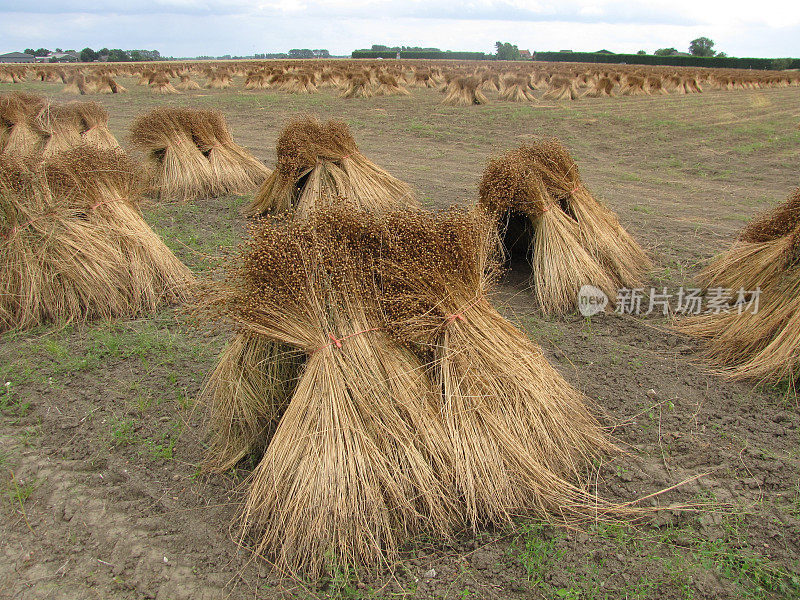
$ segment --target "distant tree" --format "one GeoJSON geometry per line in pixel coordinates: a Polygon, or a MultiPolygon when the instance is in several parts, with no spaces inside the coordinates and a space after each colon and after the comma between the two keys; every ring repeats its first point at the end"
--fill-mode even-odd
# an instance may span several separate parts
{"type": "Polygon", "coordinates": [[[297,59],[301,59],[314,58],[314,54],[312,50],[308,49],[290,49],[288,53],[289,58],[297,59]]]}
{"type": "Polygon", "coordinates": [[[726,57],[728,56],[727,53],[723,52],[719,52],[714,56],[719,57],[726,57]]]}
{"type": "Polygon", "coordinates": [[[161,60],[161,56],[158,50],[131,50],[127,52],[130,60],[135,62],[142,61],[152,61],[161,60]]]}
{"type": "Polygon", "coordinates": [[[56,48],[55,51],[56,53],[60,53],[64,51],[60,48],[56,48]]]}
{"type": "Polygon", "coordinates": [[[127,52],[120,49],[112,49],[108,51],[108,62],[127,62],[131,60],[131,59],[127,52]]]}
{"type": "Polygon", "coordinates": [[[24,54],[27,54],[35,56],[35,50],[28,48],[23,51],[24,54]]]}
{"type": "Polygon", "coordinates": [[[637,53],[637,55],[645,55],[648,53],[644,50],[639,50],[637,53]]]}
{"type": "Polygon", "coordinates": [[[317,49],[312,51],[315,58],[329,58],[330,56],[330,52],[326,49],[317,49]]]}
{"type": "Polygon", "coordinates": [[[393,50],[387,46],[383,45],[381,45],[373,44],[371,48],[372,51],[388,51],[393,50]]]}
{"type": "Polygon", "coordinates": [[[693,56],[708,57],[712,57],[716,54],[713,48],[715,44],[712,40],[706,37],[700,37],[690,42],[689,51],[693,56]]]}
{"type": "Polygon", "coordinates": [[[665,48],[659,49],[654,52],[654,55],[659,56],[670,56],[674,55],[678,53],[677,49],[670,47],[672,48],[665,48]]]}
{"type": "Polygon", "coordinates": [[[793,61],[791,58],[780,58],[778,59],[773,59],[771,62],[771,68],[775,70],[785,70],[791,68],[793,61]]]}
{"type": "Polygon", "coordinates": [[[92,62],[98,59],[98,54],[90,48],[87,47],[82,50],[79,55],[80,62],[92,62]]]}
{"type": "Polygon", "coordinates": [[[499,41],[495,43],[496,49],[496,58],[499,60],[520,60],[520,55],[518,47],[507,42],[505,43],[499,41]]]}
{"type": "Polygon", "coordinates": [[[34,53],[34,55],[38,57],[42,57],[46,56],[51,53],[48,49],[44,48],[38,48],[34,53]]]}

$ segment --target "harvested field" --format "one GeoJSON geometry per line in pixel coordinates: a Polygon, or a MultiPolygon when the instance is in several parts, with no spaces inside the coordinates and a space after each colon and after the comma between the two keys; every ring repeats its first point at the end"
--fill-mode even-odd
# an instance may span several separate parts
{"type": "MultiPolygon", "coordinates": [[[[362,581],[342,571],[314,585],[279,576],[239,545],[239,532],[231,526],[242,501],[249,464],[223,474],[205,474],[201,467],[207,443],[203,411],[194,403],[229,334],[206,325],[190,328],[175,309],[165,308],[150,318],[33,329],[2,334],[0,346],[0,596],[25,599],[398,598],[438,599],[619,598],[794,598],[800,594],[800,406],[793,385],[755,386],[714,375],[699,354],[697,341],[674,332],[660,311],[640,317],[614,315],[546,317],[538,310],[526,271],[515,264],[502,280],[494,303],[543,347],[547,357],[570,384],[584,392],[627,453],[597,469],[596,490],[604,498],[624,503],[687,480],[681,487],[645,502],[654,505],[684,504],[691,509],[661,511],[631,527],[599,523],[576,531],[524,520],[514,528],[463,535],[446,547],[426,538],[405,548],[394,575],[362,581]]],[[[577,161],[584,185],[615,213],[656,264],[644,285],[674,292],[692,282],[706,260],[729,247],[739,231],[754,215],[783,202],[800,184],[800,109],[797,86],[727,90],[705,85],[702,93],[641,95],[527,102],[500,102],[496,91],[486,91],[487,105],[447,106],[436,87],[408,86],[412,94],[342,99],[337,88],[321,86],[312,94],[244,88],[245,73],[233,75],[231,86],[158,94],[125,73],[113,77],[128,93],[91,96],[109,112],[110,131],[131,152],[128,130],[136,117],[163,106],[222,111],[233,138],[271,169],[275,166],[275,141],[286,124],[303,113],[347,122],[362,154],[409,185],[426,208],[474,201],[487,159],[545,136],[559,138],[577,161]]],[[[253,195],[197,199],[187,203],[153,201],[142,206],[146,222],[196,274],[208,273],[244,236],[244,211],[253,195]]],[[[59,82],[0,83],[0,92],[25,91],[63,102],[74,99],[59,82]]]]}

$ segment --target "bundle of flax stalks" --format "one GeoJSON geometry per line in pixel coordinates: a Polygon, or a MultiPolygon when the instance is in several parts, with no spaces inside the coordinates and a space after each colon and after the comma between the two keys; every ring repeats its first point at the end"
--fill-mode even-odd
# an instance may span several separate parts
{"type": "Polygon", "coordinates": [[[705,342],[707,356],[728,374],[736,378],[772,382],[797,379],[800,369],[800,190],[796,190],[782,206],[757,218],[745,227],[732,247],[712,261],[699,275],[698,281],[708,291],[723,290],[730,294],[732,306],[728,312],[712,312],[690,317],[677,323],[677,328],[685,333],[702,338],[705,342]],[[756,299],[753,295],[758,289],[761,295],[756,299]]]}
{"type": "Polygon", "coordinates": [[[220,111],[197,111],[197,117],[193,122],[194,139],[201,151],[207,158],[211,166],[213,175],[211,186],[212,195],[217,196],[236,194],[247,194],[257,189],[270,174],[270,170],[245,149],[235,142],[220,111]]]}
{"type": "Polygon", "coordinates": [[[611,276],[618,287],[634,287],[639,284],[644,273],[652,267],[652,263],[642,248],[621,225],[613,211],[597,200],[586,187],[581,179],[577,165],[563,144],[556,139],[545,139],[530,147],[539,172],[550,195],[564,204],[566,211],[578,222],[581,242],[611,276]]]}
{"type": "Polygon", "coordinates": [[[426,365],[438,393],[437,408],[454,451],[453,493],[466,524],[474,528],[484,524],[509,524],[515,515],[534,513],[545,518],[582,520],[595,509],[604,512],[610,506],[582,490],[586,469],[592,461],[614,451],[614,445],[587,410],[581,393],[569,385],[549,364],[539,347],[495,310],[488,296],[496,266],[491,252],[496,248],[496,230],[481,211],[438,214],[421,212],[391,213],[384,218],[384,234],[389,240],[381,251],[384,311],[397,338],[427,358],[426,365]]]}
{"type": "Polygon", "coordinates": [[[171,200],[191,200],[202,197],[247,193],[257,187],[269,173],[268,169],[260,163],[247,151],[233,141],[221,114],[217,112],[183,108],[161,107],[137,118],[131,126],[130,134],[133,144],[145,152],[149,192],[156,198],[171,200]]]}
{"type": "Polygon", "coordinates": [[[344,85],[344,89],[341,95],[342,98],[369,98],[375,95],[372,86],[368,77],[362,73],[351,73],[348,77],[344,85]]]}
{"type": "Polygon", "coordinates": [[[85,95],[87,92],[86,76],[80,71],[74,71],[68,78],[65,86],[62,90],[62,93],[74,95],[85,95]]]}
{"type": "Polygon", "coordinates": [[[476,77],[470,76],[468,77],[457,77],[450,81],[446,88],[444,97],[442,104],[454,106],[469,106],[486,104],[488,101],[480,88],[482,82],[476,77]]]}
{"type": "Polygon", "coordinates": [[[480,213],[404,211],[375,215],[343,205],[311,212],[306,221],[284,218],[258,221],[224,283],[208,284],[203,308],[214,317],[232,321],[245,343],[227,350],[225,378],[217,377],[216,401],[227,402],[228,423],[213,423],[219,430],[213,450],[223,452],[226,466],[248,452],[264,452],[251,478],[241,521],[259,552],[293,573],[314,577],[333,569],[373,570],[392,561],[401,545],[419,533],[445,540],[464,527],[509,523],[514,516],[531,513],[573,523],[617,510],[582,488],[588,463],[614,451],[614,445],[587,410],[580,395],[547,362],[539,348],[494,310],[487,297],[494,229],[480,213]],[[293,365],[264,370],[264,362],[277,361],[268,344],[277,342],[296,357],[293,365]],[[224,444],[226,431],[233,435],[232,444],[224,444]]]}
{"type": "Polygon", "coordinates": [[[101,149],[120,149],[120,145],[108,128],[108,112],[97,102],[76,102],[64,104],[47,103],[38,113],[32,123],[33,128],[41,137],[41,147],[39,153],[43,156],[51,156],[80,145],[88,145],[101,149]]]}
{"type": "Polygon", "coordinates": [[[410,187],[370,161],[359,150],[347,125],[343,122],[331,121],[323,123],[311,117],[304,117],[289,124],[280,135],[276,146],[277,168],[264,182],[247,211],[249,217],[267,213],[276,214],[293,210],[298,218],[303,218],[312,209],[344,197],[357,207],[376,212],[402,207],[413,208],[419,206],[410,187]]]}
{"type": "Polygon", "coordinates": [[[624,229],[610,210],[594,198],[582,183],[576,165],[564,147],[556,140],[545,140],[534,145],[521,147],[489,161],[479,187],[479,205],[495,218],[501,231],[504,246],[510,259],[523,254],[531,265],[535,293],[541,309],[547,313],[564,313],[576,307],[580,289],[587,284],[603,290],[613,304],[619,287],[634,287],[651,264],[645,253],[624,229]]]}
{"type": "Polygon", "coordinates": [[[306,362],[292,388],[282,416],[251,479],[241,521],[255,539],[256,550],[270,557],[279,568],[313,577],[337,568],[374,570],[395,556],[401,544],[418,533],[447,537],[454,528],[454,500],[448,491],[452,465],[451,446],[436,411],[434,389],[417,357],[394,341],[383,326],[375,262],[380,241],[366,214],[331,209],[310,215],[308,220],[262,221],[254,226],[250,240],[232,268],[225,292],[213,291],[211,305],[249,335],[288,345],[305,354],[306,362]]]}
{"type": "Polygon", "coordinates": [[[10,157],[0,157],[0,227],[2,231],[0,264],[0,330],[22,329],[53,321],[64,322],[97,318],[131,317],[154,311],[159,305],[186,300],[193,282],[192,276],[144,221],[137,207],[137,199],[141,180],[138,168],[123,153],[80,147],[47,158],[34,166],[10,157]]]}
{"type": "Polygon", "coordinates": [[[38,113],[48,103],[42,97],[20,92],[11,92],[13,93],[0,95],[0,153],[5,153],[11,156],[20,157],[35,155],[41,148],[41,136],[34,130],[32,123],[38,113]]]}

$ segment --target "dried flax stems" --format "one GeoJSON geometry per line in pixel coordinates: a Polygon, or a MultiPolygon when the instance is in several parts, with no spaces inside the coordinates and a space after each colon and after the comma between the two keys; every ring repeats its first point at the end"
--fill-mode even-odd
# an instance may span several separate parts
{"type": "Polygon", "coordinates": [[[544,140],[533,145],[521,147],[489,161],[479,187],[480,206],[495,218],[504,235],[512,231],[514,224],[523,223],[520,239],[507,241],[506,248],[516,251],[521,244],[531,265],[535,294],[543,312],[559,314],[576,308],[579,290],[586,285],[597,287],[613,300],[619,287],[634,287],[652,264],[645,253],[619,223],[615,215],[591,195],[581,181],[576,164],[558,140],[544,140]]]}
{"type": "Polygon", "coordinates": [[[235,144],[222,115],[215,111],[161,107],[137,118],[131,126],[130,134],[133,144],[146,153],[146,162],[149,193],[160,199],[188,201],[203,197],[248,193],[257,187],[269,175],[269,170],[239,145],[235,144]]]}
{"type": "Polygon", "coordinates": [[[255,534],[257,550],[268,552],[281,567],[315,576],[339,564],[375,570],[411,536],[423,531],[445,534],[451,526],[451,503],[441,482],[448,474],[449,450],[434,408],[430,382],[415,356],[392,340],[381,327],[372,261],[366,252],[371,232],[362,230],[362,223],[346,212],[329,211],[311,216],[309,221],[257,224],[240,263],[242,268],[229,280],[230,294],[223,306],[241,330],[302,350],[308,356],[287,407],[252,478],[242,518],[245,529],[255,534]]]}
{"type": "Polygon", "coordinates": [[[540,349],[495,310],[488,298],[495,231],[481,212],[428,213],[420,210],[368,212],[344,204],[311,210],[304,221],[290,215],[258,221],[224,284],[209,284],[202,309],[235,325],[241,341],[233,340],[224,380],[234,387],[215,386],[212,401],[219,403],[214,449],[220,449],[225,467],[249,452],[264,453],[250,480],[240,522],[256,548],[283,569],[315,578],[338,567],[372,571],[392,563],[402,545],[421,533],[445,540],[464,528],[509,524],[516,515],[532,514],[573,522],[618,510],[584,490],[583,479],[590,462],[615,450],[614,444],[586,408],[582,396],[548,364],[540,349]],[[264,371],[252,371],[258,360],[267,360],[270,342],[306,359],[289,385],[262,384],[264,371]],[[250,358],[244,350],[256,338],[263,343],[250,358]]]}
{"type": "Polygon", "coordinates": [[[704,339],[705,355],[731,377],[773,383],[797,377],[800,372],[800,189],[778,208],[759,217],[742,230],[738,239],[729,250],[714,259],[698,276],[699,283],[706,289],[726,289],[734,293],[738,302],[729,311],[692,316],[677,323],[676,327],[682,332],[704,339]]]}
{"type": "Polygon", "coordinates": [[[118,151],[99,150],[83,146],[55,155],[36,165],[9,158],[0,161],[0,227],[2,231],[0,262],[0,330],[23,329],[49,322],[64,322],[97,318],[131,317],[152,312],[160,305],[187,300],[193,285],[193,277],[142,219],[137,206],[140,178],[136,165],[118,151]]]}
{"type": "Polygon", "coordinates": [[[347,125],[343,122],[331,121],[323,123],[312,117],[303,117],[287,125],[278,140],[276,149],[277,159],[276,169],[264,182],[247,211],[248,216],[293,212],[296,218],[305,218],[311,210],[344,197],[356,207],[375,212],[405,207],[414,208],[419,206],[412,189],[361,154],[347,125]]]}

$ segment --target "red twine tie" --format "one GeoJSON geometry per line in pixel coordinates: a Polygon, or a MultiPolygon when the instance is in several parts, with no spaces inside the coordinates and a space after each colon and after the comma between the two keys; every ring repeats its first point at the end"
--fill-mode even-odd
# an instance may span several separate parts
{"type": "Polygon", "coordinates": [[[478,296],[471,302],[460,311],[456,313],[447,316],[445,320],[445,325],[449,325],[456,321],[460,320],[461,321],[465,320],[464,313],[468,310],[476,305],[482,300],[482,296],[478,296]]]}
{"type": "Polygon", "coordinates": [[[331,340],[331,342],[316,349],[311,352],[312,355],[319,351],[329,347],[334,346],[339,349],[344,345],[341,343],[350,338],[366,333],[376,331],[382,331],[382,328],[371,328],[360,331],[338,338],[331,333],[327,334],[331,340]]]}

